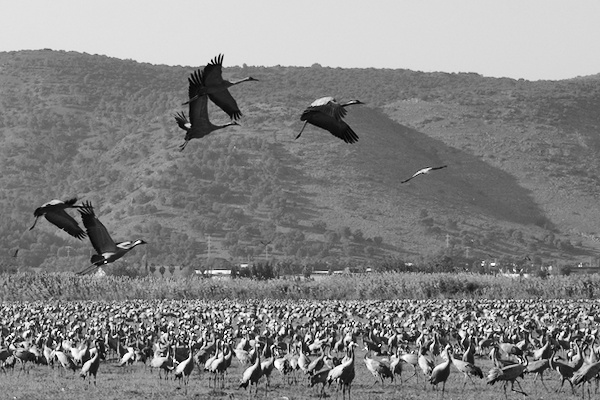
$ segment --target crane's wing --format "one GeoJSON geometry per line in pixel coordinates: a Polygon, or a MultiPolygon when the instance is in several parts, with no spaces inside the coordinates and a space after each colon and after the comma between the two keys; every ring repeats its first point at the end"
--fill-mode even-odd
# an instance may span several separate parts
{"type": "Polygon", "coordinates": [[[195,70],[197,71],[192,72],[188,78],[189,85],[188,88],[188,98],[190,101],[197,96],[200,92],[205,87],[202,82],[202,75],[200,70],[195,70]]]}
{"type": "Polygon", "coordinates": [[[197,70],[188,77],[189,87],[188,91],[189,93],[189,115],[191,126],[197,126],[203,123],[203,121],[208,121],[207,97],[204,91],[205,86],[202,81],[202,74],[197,70]]]}
{"type": "Polygon", "coordinates": [[[242,114],[235,100],[227,89],[208,94],[211,101],[229,115],[230,119],[236,120],[241,118],[242,114]]]}
{"type": "Polygon", "coordinates": [[[206,95],[202,95],[189,103],[189,115],[191,127],[198,127],[202,125],[206,125],[208,122],[208,101],[206,95]]]}
{"type": "Polygon", "coordinates": [[[314,101],[307,109],[305,112],[310,111],[320,112],[330,116],[338,120],[340,120],[347,115],[347,110],[337,102],[335,98],[331,97],[324,97],[314,101]]]}
{"type": "Polygon", "coordinates": [[[116,245],[105,227],[96,217],[91,203],[85,202],[79,210],[84,225],[91,243],[94,248],[99,255],[110,252],[114,253],[117,249],[116,245]]]}
{"type": "Polygon", "coordinates": [[[70,235],[80,240],[84,238],[86,234],[80,227],[74,218],[69,215],[64,209],[56,209],[46,213],[45,218],[50,222],[70,235]]]}
{"type": "Polygon", "coordinates": [[[202,81],[205,86],[217,86],[221,84],[223,80],[222,77],[222,71],[223,55],[221,54],[211,60],[210,63],[205,66],[202,73],[202,81]]]}
{"type": "Polygon", "coordinates": [[[359,138],[357,134],[353,131],[351,127],[342,120],[338,120],[324,113],[316,111],[307,111],[302,114],[301,119],[328,131],[335,136],[350,144],[357,142],[359,138]]]}

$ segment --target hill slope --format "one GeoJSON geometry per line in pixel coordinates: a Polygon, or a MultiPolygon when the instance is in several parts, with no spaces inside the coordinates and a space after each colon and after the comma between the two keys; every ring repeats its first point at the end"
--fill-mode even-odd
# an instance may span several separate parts
{"type": "MultiPolygon", "coordinates": [[[[600,82],[597,77],[555,82],[532,82],[487,78],[472,74],[427,74],[403,70],[272,67],[230,67],[224,73],[236,78],[250,75],[261,80],[231,88],[244,114],[241,125],[191,142],[183,153],[177,150],[184,137],[172,118],[187,94],[187,76],[194,68],[158,66],[84,54],[45,50],[0,53],[0,172],[2,214],[0,232],[3,255],[18,247],[22,265],[52,267],[74,263],[76,270],[90,255],[89,243],[74,240],[45,223],[28,232],[33,209],[50,199],[74,196],[93,201],[104,223],[117,239],[145,238],[151,245],[127,258],[161,264],[197,264],[209,254],[235,260],[266,256],[326,259],[363,259],[397,254],[410,260],[448,246],[476,257],[537,255],[546,259],[572,259],[597,253],[595,199],[598,194],[598,174],[600,82]],[[361,138],[351,146],[310,125],[299,140],[293,139],[301,126],[298,115],[313,99],[332,94],[342,101],[357,97],[368,104],[349,108],[347,120],[361,138]],[[450,167],[401,185],[400,181],[426,165],[446,164],[450,167]]],[[[228,118],[210,104],[210,119],[219,124],[228,118]]]]}

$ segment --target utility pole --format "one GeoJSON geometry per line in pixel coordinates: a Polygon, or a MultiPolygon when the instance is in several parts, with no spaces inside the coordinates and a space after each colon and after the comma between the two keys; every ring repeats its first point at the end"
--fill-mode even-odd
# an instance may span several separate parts
{"type": "Polygon", "coordinates": [[[446,248],[449,248],[449,243],[450,235],[448,234],[446,234],[446,248]]]}

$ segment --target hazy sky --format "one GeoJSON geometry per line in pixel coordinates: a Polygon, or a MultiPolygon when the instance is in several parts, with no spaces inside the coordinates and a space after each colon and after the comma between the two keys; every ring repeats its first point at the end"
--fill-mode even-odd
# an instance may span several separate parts
{"type": "Polygon", "coordinates": [[[287,66],[309,66],[315,63],[333,67],[403,68],[420,71],[475,72],[485,76],[536,79],[561,79],[600,73],[600,52],[597,47],[600,36],[600,0],[346,0],[340,1],[318,0],[164,0],[0,0],[0,51],[50,48],[56,50],[70,50],[158,64],[193,66],[202,66],[219,53],[225,53],[224,65],[287,66]]]}

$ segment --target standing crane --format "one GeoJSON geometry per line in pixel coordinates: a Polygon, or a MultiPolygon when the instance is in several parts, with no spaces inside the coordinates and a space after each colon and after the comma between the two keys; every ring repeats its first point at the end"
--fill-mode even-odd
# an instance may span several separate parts
{"type": "Polygon", "coordinates": [[[248,81],[257,81],[259,80],[249,76],[239,80],[231,81],[223,79],[222,72],[223,55],[221,54],[211,60],[198,75],[202,84],[196,93],[194,93],[184,105],[192,102],[203,96],[208,95],[211,101],[229,115],[231,119],[236,120],[240,118],[242,114],[235,100],[231,95],[228,89],[230,87],[248,81]]]}
{"type": "Polygon", "coordinates": [[[88,384],[91,383],[91,376],[94,375],[94,385],[96,386],[97,373],[99,368],[100,361],[99,352],[96,348],[93,357],[84,363],[80,372],[80,376],[85,380],[86,376],[89,376],[88,384]]]}
{"type": "Polygon", "coordinates": [[[163,369],[165,372],[165,380],[168,376],[168,373],[174,369],[173,357],[170,355],[171,350],[171,346],[167,346],[167,351],[165,356],[162,356],[160,350],[158,349],[154,352],[154,356],[150,362],[150,368],[159,368],[159,379],[162,379],[161,372],[163,369]]]}
{"type": "Polygon", "coordinates": [[[350,399],[351,385],[355,375],[355,355],[354,348],[358,346],[355,342],[351,342],[347,345],[347,349],[349,356],[339,365],[330,370],[327,376],[327,380],[329,387],[334,380],[342,390],[343,399],[345,399],[346,390],[350,399]]]}
{"type": "Polygon", "coordinates": [[[182,379],[185,386],[189,384],[190,375],[194,369],[193,352],[193,343],[190,339],[188,347],[189,349],[189,354],[187,358],[179,363],[176,367],[174,373],[174,377],[178,379],[182,379]]]}
{"type": "Polygon", "coordinates": [[[525,356],[525,361],[521,363],[514,364],[505,366],[501,368],[497,367],[493,367],[488,373],[487,380],[487,384],[492,385],[496,382],[501,381],[505,381],[504,387],[505,397],[507,397],[506,388],[508,382],[511,382],[511,390],[524,395],[527,395],[523,390],[517,378],[522,377],[523,376],[528,364],[527,358],[525,356]],[[514,386],[515,381],[519,386],[520,390],[516,390],[514,386]]]}
{"type": "Polygon", "coordinates": [[[536,360],[529,363],[525,371],[526,374],[532,373],[536,374],[533,381],[535,383],[539,375],[542,385],[546,388],[543,377],[543,373],[549,368],[549,359],[539,359],[541,360],[536,360]]]}
{"type": "Polygon", "coordinates": [[[483,374],[482,369],[470,362],[465,361],[461,359],[452,358],[452,363],[456,368],[459,372],[463,373],[464,377],[463,390],[467,383],[467,378],[471,380],[474,387],[475,383],[472,378],[473,376],[477,377],[481,379],[483,378],[483,374]]]}
{"type": "Polygon", "coordinates": [[[450,365],[453,360],[450,353],[450,346],[451,345],[447,344],[443,351],[446,361],[443,362],[434,367],[430,375],[429,382],[437,388],[437,384],[441,382],[443,384],[442,389],[442,399],[445,391],[445,384],[449,376],[450,372],[450,365]]]}
{"type": "Polygon", "coordinates": [[[111,263],[122,257],[128,252],[140,244],[146,244],[145,240],[139,239],[132,241],[126,241],[115,243],[104,226],[95,215],[94,210],[90,202],[86,202],[79,210],[90,241],[97,253],[91,256],[91,261],[92,265],[77,274],[81,275],[86,274],[105,264],[111,263]]]}
{"type": "Polygon", "coordinates": [[[434,363],[432,359],[426,356],[427,351],[427,347],[419,347],[418,356],[418,365],[425,377],[425,379],[429,379],[434,367],[434,363]]]}
{"type": "Polygon", "coordinates": [[[258,391],[258,382],[262,376],[261,362],[260,357],[260,353],[257,349],[258,343],[255,343],[255,350],[256,356],[254,364],[245,369],[243,373],[241,378],[239,388],[243,387],[245,390],[250,385],[250,394],[252,390],[252,385],[255,385],[256,389],[255,393],[259,392],[258,391]]]}
{"type": "Polygon", "coordinates": [[[208,99],[206,95],[196,95],[203,90],[203,86],[199,71],[196,71],[188,77],[189,84],[188,93],[190,98],[189,105],[189,121],[182,112],[176,113],[175,119],[179,127],[186,131],[185,139],[184,143],[180,146],[180,151],[183,151],[187,144],[191,139],[204,137],[216,130],[222,129],[234,125],[240,125],[233,120],[225,125],[216,125],[210,122],[208,115],[208,99]]]}
{"type": "MultiPolygon", "coordinates": [[[[575,371],[571,379],[571,383],[576,386],[582,383],[582,397],[585,398],[585,383],[588,382],[589,383],[592,378],[597,377],[600,372],[600,361],[597,362],[583,365],[579,370],[575,371]]],[[[588,383],[588,397],[591,400],[590,388],[588,383]]]]}
{"type": "Polygon", "coordinates": [[[363,360],[367,368],[375,378],[374,386],[380,379],[382,386],[384,386],[384,379],[389,378],[393,383],[394,376],[389,366],[382,362],[368,357],[368,356],[371,351],[365,353],[363,360]]]}
{"type": "MultiPolygon", "coordinates": [[[[34,212],[35,219],[34,223],[29,230],[32,230],[41,216],[44,216],[48,221],[66,232],[70,235],[81,240],[87,235],[80,227],[74,218],[65,211],[68,208],[80,208],[81,206],[75,204],[78,198],[73,198],[65,201],[55,199],[48,202],[37,208],[34,212]]],[[[15,258],[17,253],[15,251],[15,258]]]]}
{"type": "Polygon", "coordinates": [[[405,183],[420,175],[427,174],[431,172],[432,171],[442,169],[447,167],[447,165],[442,165],[444,166],[432,167],[428,167],[421,169],[415,173],[410,177],[409,178],[402,181],[399,183],[405,183]]]}
{"type": "Polygon", "coordinates": [[[335,98],[331,97],[324,97],[314,101],[308,108],[303,111],[300,120],[305,122],[300,132],[295,138],[298,139],[308,123],[326,130],[335,136],[350,144],[354,143],[358,141],[358,136],[343,119],[347,113],[346,107],[350,105],[361,104],[365,104],[358,100],[351,100],[345,103],[339,104],[335,98]]]}
{"type": "MultiPolygon", "coordinates": [[[[568,381],[571,386],[573,395],[574,393],[574,389],[573,384],[571,379],[573,376],[575,371],[580,368],[581,365],[575,366],[565,362],[563,362],[553,355],[553,356],[549,358],[549,367],[557,371],[561,376],[561,383],[560,387],[555,391],[559,393],[562,389],[565,381],[568,381]]],[[[583,359],[580,363],[583,364],[583,359]]]]}

